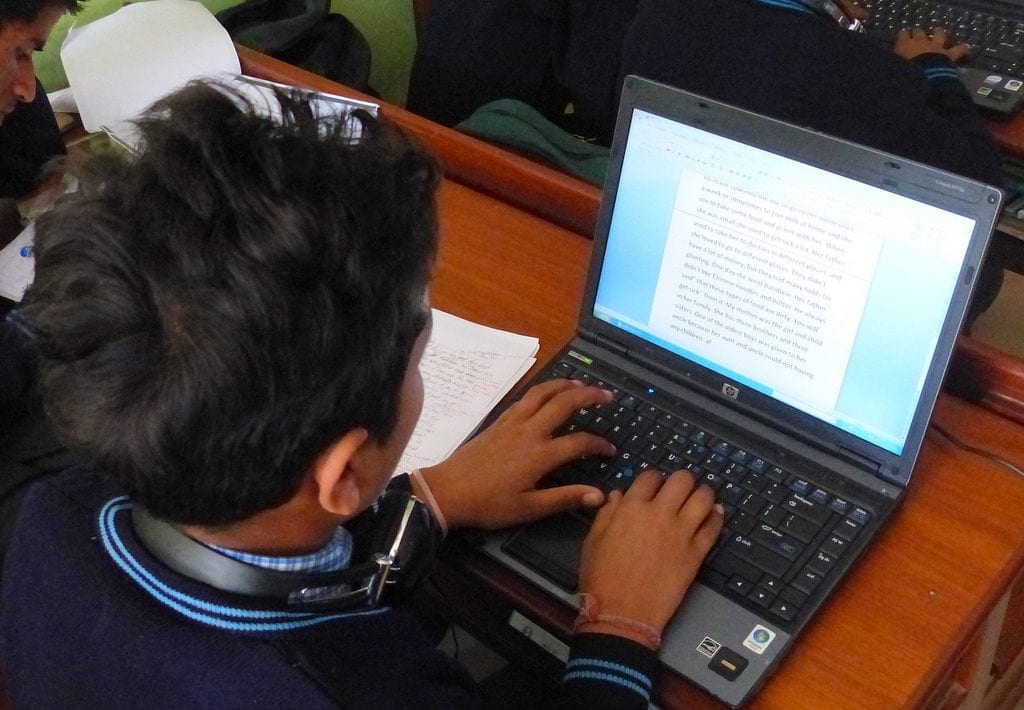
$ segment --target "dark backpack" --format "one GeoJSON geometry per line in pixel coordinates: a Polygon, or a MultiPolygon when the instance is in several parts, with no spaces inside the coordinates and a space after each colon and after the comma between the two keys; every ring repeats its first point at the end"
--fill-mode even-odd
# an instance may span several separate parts
{"type": "Polygon", "coordinates": [[[374,93],[368,85],[371,60],[371,52],[368,42],[349,20],[342,15],[330,13],[330,0],[247,0],[241,4],[221,11],[215,15],[234,40],[240,44],[361,91],[374,93]]]}

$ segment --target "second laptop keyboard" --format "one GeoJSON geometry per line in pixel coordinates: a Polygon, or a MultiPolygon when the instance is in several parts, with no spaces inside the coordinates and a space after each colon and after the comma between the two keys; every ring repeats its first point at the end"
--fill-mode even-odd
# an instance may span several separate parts
{"type": "Polygon", "coordinates": [[[1024,13],[1013,14],[1008,10],[998,10],[993,6],[987,10],[924,0],[863,0],[859,3],[871,14],[864,24],[868,34],[892,43],[898,30],[919,27],[926,29],[943,27],[949,32],[954,43],[967,43],[973,47],[966,61],[968,65],[1000,73],[1018,76],[1024,75],[1024,13]]]}

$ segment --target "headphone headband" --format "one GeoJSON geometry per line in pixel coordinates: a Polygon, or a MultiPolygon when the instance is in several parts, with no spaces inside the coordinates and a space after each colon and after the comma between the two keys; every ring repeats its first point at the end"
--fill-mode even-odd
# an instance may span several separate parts
{"type": "Polygon", "coordinates": [[[170,524],[154,517],[138,505],[132,508],[132,523],[137,536],[150,553],[176,572],[220,590],[241,595],[274,598],[289,605],[336,609],[378,606],[385,591],[399,584],[403,589],[412,585],[432,559],[440,534],[427,508],[414,496],[398,491],[389,491],[379,500],[372,521],[376,533],[384,532],[382,551],[373,551],[365,561],[343,570],[325,573],[296,573],[273,570],[245,563],[222,554],[192,539],[170,524]]]}
{"type": "Polygon", "coordinates": [[[863,32],[864,28],[860,20],[851,16],[844,10],[833,0],[797,0],[799,2],[817,13],[831,17],[838,25],[844,29],[857,32],[863,32]]]}

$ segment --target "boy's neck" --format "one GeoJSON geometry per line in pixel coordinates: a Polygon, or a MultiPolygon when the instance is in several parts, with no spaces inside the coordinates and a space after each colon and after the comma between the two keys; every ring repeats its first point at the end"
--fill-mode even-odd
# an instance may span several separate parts
{"type": "Polygon", "coordinates": [[[310,500],[300,493],[279,507],[259,512],[241,521],[224,526],[180,526],[183,533],[200,542],[239,551],[271,556],[293,556],[315,552],[328,543],[341,521],[310,500]]]}

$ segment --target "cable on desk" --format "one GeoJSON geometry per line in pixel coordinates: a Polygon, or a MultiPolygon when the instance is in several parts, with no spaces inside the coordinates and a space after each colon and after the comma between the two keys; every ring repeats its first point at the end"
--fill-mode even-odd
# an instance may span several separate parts
{"type": "Polygon", "coordinates": [[[1011,462],[1006,460],[991,452],[965,442],[937,423],[933,421],[930,425],[934,430],[954,445],[970,453],[974,454],[1002,465],[1024,478],[1024,469],[1011,462]]]}

